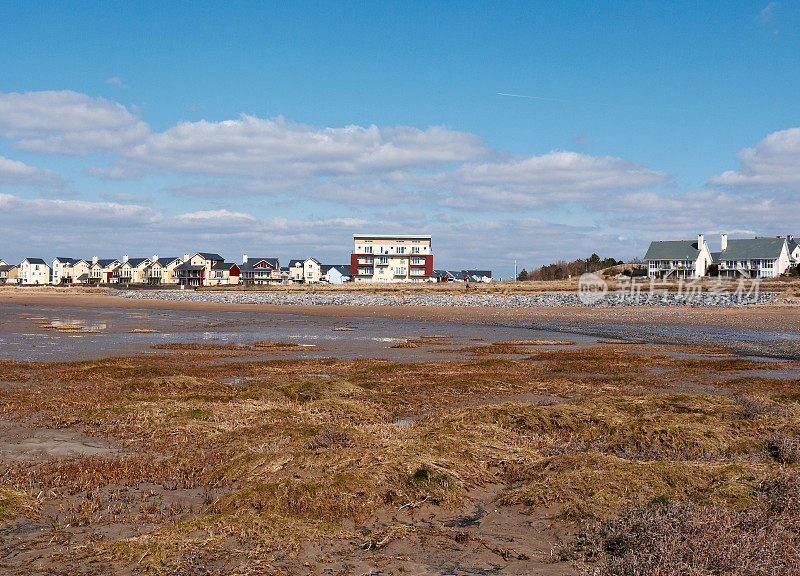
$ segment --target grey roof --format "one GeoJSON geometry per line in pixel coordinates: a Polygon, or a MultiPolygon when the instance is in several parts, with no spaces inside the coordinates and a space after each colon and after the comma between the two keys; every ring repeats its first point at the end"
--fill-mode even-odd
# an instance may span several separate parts
{"type": "Polygon", "coordinates": [[[321,265],[321,273],[324,275],[328,273],[331,269],[335,269],[340,272],[344,276],[349,276],[351,272],[350,265],[321,265]]]}
{"type": "Polygon", "coordinates": [[[203,258],[209,260],[215,260],[223,261],[224,259],[221,255],[214,253],[207,253],[203,252],[203,253],[198,252],[197,254],[201,256],[203,258]]]}
{"type": "Polygon", "coordinates": [[[276,266],[279,262],[279,258],[268,258],[264,257],[258,258],[252,258],[248,257],[247,266],[253,267],[257,264],[261,262],[265,262],[271,266],[276,266]]]}
{"type": "Polygon", "coordinates": [[[98,259],[96,263],[98,265],[102,267],[106,267],[110,266],[115,263],[119,263],[119,260],[115,259],[98,259]]]}
{"type": "Polygon", "coordinates": [[[289,262],[288,266],[290,267],[294,267],[298,265],[303,265],[305,260],[301,259],[291,259],[289,262]]]}
{"type": "Polygon", "coordinates": [[[163,258],[158,258],[157,263],[162,266],[166,266],[173,262],[177,260],[180,260],[180,257],[167,257],[163,258]]]}
{"type": "Polygon", "coordinates": [[[762,259],[777,259],[780,255],[786,240],[780,236],[779,238],[728,239],[727,248],[721,252],[719,256],[720,260],[739,260],[762,259]]]}
{"type": "Polygon", "coordinates": [[[43,259],[39,258],[26,258],[27,261],[32,264],[42,264],[47,265],[45,261],[43,259]]]}
{"type": "Polygon", "coordinates": [[[0,265],[0,272],[7,272],[13,269],[19,267],[16,265],[0,265]]]}
{"type": "Polygon", "coordinates": [[[148,258],[129,258],[127,261],[128,264],[133,267],[137,267],[146,261],[150,262],[148,258]]]}
{"type": "Polygon", "coordinates": [[[188,261],[176,266],[175,270],[181,271],[185,270],[190,271],[195,271],[204,269],[204,266],[198,265],[191,265],[188,261]]]}
{"type": "Polygon", "coordinates": [[[676,241],[652,241],[645,255],[644,260],[696,260],[700,252],[697,241],[691,241],[680,240],[676,241]]]}
{"type": "Polygon", "coordinates": [[[787,241],[787,246],[790,253],[794,251],[797,247],[799,245],[797,239],[796,241],[793,237],[792,239],[787,241]]]}
{"type": "Polygon", "coordinates": [[[71,264],[71,263],[79,261],[80,260],[75,258],[69,257],[57,257],[53,260],[63,263],[71,264]]]}
{"type": "Polygon", "coordinates": [[[720,261],[720,256],[721,252],[710,252],[713,264],[714,263],[719,263],[720,261]]]}
{"type": "Polygon", "coordinates": [[[212,266],[212,270],[231,270],[237,264],[231,263],[221,262],[223,263],[219,263],[212,266]]]}

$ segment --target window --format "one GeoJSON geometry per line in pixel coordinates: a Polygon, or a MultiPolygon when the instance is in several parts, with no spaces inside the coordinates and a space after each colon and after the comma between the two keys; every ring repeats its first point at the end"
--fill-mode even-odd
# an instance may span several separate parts
{"type": "Polygon", "coordinates": [[[419,254],[420,252],[420,248],[418,247],[412,247],[412,254],[419,254]]]}

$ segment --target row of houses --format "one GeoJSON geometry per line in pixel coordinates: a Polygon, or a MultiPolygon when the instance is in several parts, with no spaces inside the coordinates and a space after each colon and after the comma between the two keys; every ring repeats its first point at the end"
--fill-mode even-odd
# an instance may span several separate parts
{"type": "Polygon", "coordinates": [[[720,251],[711,252],[703,234],[698,235],[697,240],[657,241],[651,242],[644,258],[647,263],[649,277],[661,279],[688,279],[706,276],[716,267],[716,275],[727,278],[744,278],[757,279],[778,277],[800,264],[800,245],[792,235],[772,237],[760,237],[741,239],[729,239],[727,234],[723,233],[720,239],[720,251]]]}
{"type": "Polygon", "coordinates": [[[119,259],[56,257],[49,263],[40,258],[27,258],[17,265],[11,265],[0,259],[0,283],[28,285],[101,284],[181,285],[190,287],[247,284],[257,285],[324,282],[336,284],[349,280],[350,267],[346,265],[326,265],[313,258],[290,260],[289,265],[282,267],[278,258],[253,258],[243,255],[241,264],[226,262],[220,254],[199,251],[193,255],[185,254],[181,257],[161,257],[157,255],[133,258],[126,255],[119,259]]]}
{"type": "Polygon", "coordinates": [[[201,286],[212,286],[240,284],[259,285],[326,282],[332,284],[347,282],[425,282],[448,281],[490,282],[493,274],[488,270],[434,270],[431,235],[379,235],[356,234],[349,264],[324,264],[315,258],[291,259],[285,267],[276,257],[250,257],[243,255],[241,264],[227,262],[217,253],[201,252],[170,257],[158,256],[115,259],[57,257],[49,263],[40,258],[27,258],[18,265],[9,265],[0,259],[0,282],[30,285],[61,284],[131,284],[201,286]]]}

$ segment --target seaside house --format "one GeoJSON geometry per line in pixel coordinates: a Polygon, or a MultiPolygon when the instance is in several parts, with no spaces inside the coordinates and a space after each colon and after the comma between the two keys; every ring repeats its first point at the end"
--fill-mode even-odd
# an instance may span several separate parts
{"type": "Polygon", "coordinates": [[[214,253],[205,253],[198,253],[190,257],[189,254],[184,254],[183,263],[174,268],[174,274],[177,284],[185,286],[206,286],[210,285],[211,270],[215,264],[221,264],[225,261],[221,255],[214,253]]]}
{"type": "Polygon", "coordinates": [[[78,260],[70,257],[55,257],[52,263],[50,283],[55,285],[73,283],[72,263],[78,260]]]}
{"type": "Polygon", "coordinates": [[[211,270],[211,275],[209,279],[209,285],[213,286],[226,285],[235,285],[240,283],[240,268],[234,263],[221,262],[214,265],[211,270]]]}
{"type": "Polygon", "coordinates": [[[116,283],[133,284],[144,283],[144,273],[146,268],[151,264],[151,260],[147,258],[129,258],[128,255],[124,255],[121,264],[114,269],[112,276],[112,281],[116,283]]]}
{"type": "Polygon", "coordinates": [[[477,282],[488,283],[492,281],[492,272],[489,270],[476,270],[473,269],[461,271],[466,273],[468,277],[471,282],[477,282]]]}
{"type": "Polygon", "coordinates": [[[800,261],[800,245],[793,235],[789,235],[787,238],[787,248],[789,252],[792,266],[797,265],[800,261]]]}
{"type": "Polygon", "coordinates": [[[303,281],[306,283],[316,283],[322,281],[322,266],[320,262],[313,258],[308,258],[303,263],[303,281]]]}
{"type": "Polygon", "coordinates": [[[321,280],[330,284],[341,284],[350,280],[350,265],[322,265],[320,270],[321,272],[321,280]]]}
{"type": "Polygon", "coordinates": [[[304,281],[304,260],[300,259],[290,259],[288,266],[288,270],[291,282],[300,283],[304,281]]]}
{"type": "Polygon", "coordinates": [[[160,257],[156,253],[150,260],[150,264],[144,268],[143,278],[143,282],[153,285],[172,284],[178,283],[174,276],[174,269],[182,263],[181,257],[160,257]]]}
{"type": "Polygon", "coordinates": [[[20,265],[12,265],[4,264],[0,266],[0,284],[16,284],[18,281],[20,273],[20,265]]]}
{"type": "Polygon", "coordinates": [[[351,255],[351,275],[356,282],[418,282],[434,280],[431,235],[415,235],[355,234],[354,239],[354,249],[351,255]]]}
{"type": "Polygon", "coordinates": [[[89,282],[90,261],[80,258],[78,259],[73,259],[65,269],[69,278],[69,283],[74,284],[85,284],[89,282]]]}
{"type": "Polygon", "coordinates": [[[42,258],[25,258],[20,265],[20,276],[23,285],[45,285],[49,283],[50,279],[50,267],[42,258]]]}
{"type": "Polygon", "coordinates": [[[779,237],[758,237],[750,239],[728,239],[727,234],[721,234],[721,251],[714,254],[714,261],[718,263],[719,275],[723,277],[734,278],[738,277],[749,278],[773,278],[785,273],[791,264],[792,259],[787,238],[779,237]]]}
{"type": "Polygon", "coordinates": [[[699,234],[696,241],[687,240],[667,241],[652,241],[644,257],[648,265],[648,274],[650,278],[667,279],[690,279],[702,277],[706,274],[708,267],[712,262],[712,256],[703,234],[699,234]]]}
{"type": "Polygon", "coordinates": [[[116,259],[100,259],[96,256],[92,256],[92,265],[89,268],[89,284],[106,284],[111,283],[114,270],[123,263],[116,259]]]}
{"type": "Polygon", "coordinates": [[[245,254],[242,259],[241,274],[240,282],[247,285],[256,285],[277,284],[281,283],[280,266],[279,259],[270,257],[266,258],[250,258],[245,254]]]}

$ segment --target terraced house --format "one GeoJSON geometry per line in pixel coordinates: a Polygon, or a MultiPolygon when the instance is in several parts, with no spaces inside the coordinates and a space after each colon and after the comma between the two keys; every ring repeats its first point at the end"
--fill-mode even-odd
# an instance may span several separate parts
{"type": "Polygon", "coordinates": [[[156,254],[150,259],[150,264],[144,270],[144,282],[151,285],[165,285],[176,284],[177,280],[174,276],[174,269],[182,263],[182,259],[178,257],[166,257],[162,258],[156,254]]]}
{"type": "Polygon", "coordinates": [[[758,237],[750,239],[728,239],[727,234],[721,234],[721,251],[713,254],[714,262],[718,264],[719,276],[733,278],[739,277],[746,278],[773,278],[785,273],[792,263],[792,256],[790,252],[788,238],[778,237],[758,237]]]}
{"type": "Polygon", "coordinates": [[[112,281],[116,283],[135,284],[143,283],[146,268],[151,265],[151,260],[147,258],[130,258],[124,254],[122,263],[113,270],[112,277],[112,281]]]}
{"type": "Polygon", "coordinates": [[[706,275],[709,266],[712,262],[712,256],[703,234],[699,234],[696,241],[687,240],[665,241],[652,241],[644,257],[648,265],[648,274],[650,278],[667,279],[688,279],[699,278],[706,275]]]}
{"type": "Polygon", "coordinates": [[[112,282],[112,276],[115,269],[123,263],[117,259],[100,259],[96,256],[92,256],[92,265],[89,268],[89,283],[94,284],[103,284],[112,282]]]}
{"type": "Polygon", "coordinates": [[[175,267],[174,272],[174,276],[177,284],[185,286],[206,286],[211,285],[212,270],[215,265],[224,263],[224,259],[220,254],[203,252],[205,253],[195,253],[195,255],[190,257],[189,254],[184,254],[183,263],[175,267]]]}
{"type": "Polygon", "coordinates": [[[18,282],[20,271],[20,267],[17,265],[0,264],[0,284],[15,284],[18,282]]]}

